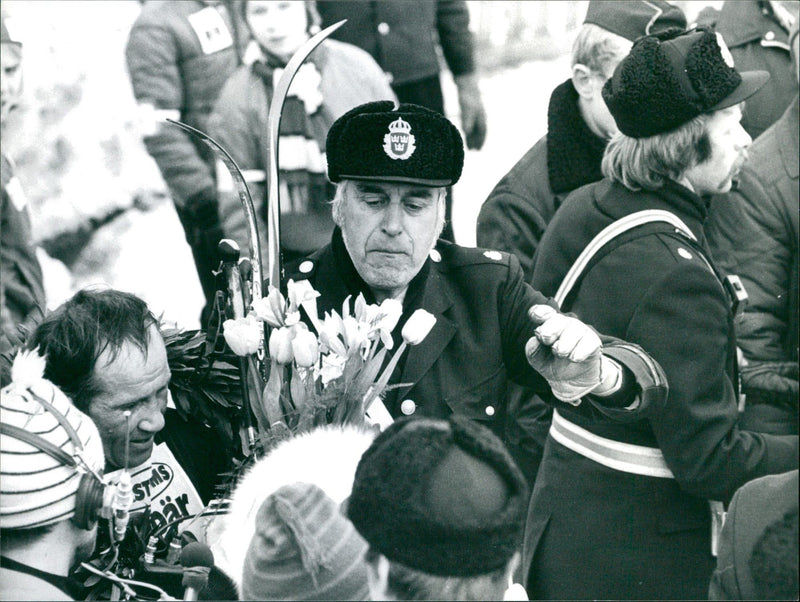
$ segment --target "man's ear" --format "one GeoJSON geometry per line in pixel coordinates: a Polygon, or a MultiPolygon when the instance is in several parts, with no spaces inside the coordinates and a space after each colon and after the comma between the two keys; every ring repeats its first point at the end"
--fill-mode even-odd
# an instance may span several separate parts
{"type": "Polygon", "coordinates": [[[588,67],[577,62],[572,68],[572,81],[573,85],[580,96],[587,100],[591,99],[594,95],[595,91],[593,79],[593,71],[588,67]]]}
{"type": "Polygon", "coordinates": [[[371,600],[390,600],[387,592],[389,568],[389,562],[387,558],[382,555],[378,555],[376,560],[367,561],[367,577],[371,600]]]}

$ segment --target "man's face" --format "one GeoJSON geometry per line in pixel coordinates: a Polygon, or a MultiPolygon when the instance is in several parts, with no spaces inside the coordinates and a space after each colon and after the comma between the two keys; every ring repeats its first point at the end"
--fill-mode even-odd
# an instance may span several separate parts
{"type": "Polygon", "coordinates": [[[166,349],[161,335],[155,326],[149,328],[149,340],[146,354],[132,342],[126,340],[113,360],[109,349],[103,350],[97,361],[93,378],[102,392],[93,398],[89,405],[89,415],[94,421],[101,435],[107,464],[114,468],[125,467],[126,419],[124,413],[129,410],[130,445],[128,466],[133,467],[145,462],[152,453],[154,435],[163,428],[167,399],[168,386],[171,374],[167,361],[166,349]]]}
{"type": "Polygon", "coordinates": [[[339,220],[347,250],[358,272],[375,294],[378,301],[404,293],[409,283],[420,270],[440,233],[444,214],[444,197],[442,189],[411,184],[352,182],[344,192],[339,220]]]}
{"type": "Polygon", "coordinates": [[[18,44],[2,43],[0,50],[0,123],[4,123],[11,110],[19,101],[22,91],[22,53],[21,48],[18,44]]]}
{"type": "Polygon", "coordinates": [[[711,150],[711,154],[708,160],[692,167],[686,172],[685,177],[698,195],[724,193],[730,190],[733,182],[747,156],[746,150],[752,140],[740,124],[742,114],[741,105],[736,105],[713,113],[708,121],[707,128],[711,150]]]}

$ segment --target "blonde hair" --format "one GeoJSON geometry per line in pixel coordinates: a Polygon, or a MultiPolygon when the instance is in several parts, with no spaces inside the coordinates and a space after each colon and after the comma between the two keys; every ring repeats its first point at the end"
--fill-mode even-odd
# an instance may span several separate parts
{"type": "Polygon", "coordinates": [[[603,175],[613,181],[617,181],[630,190],[653,190],[661,188],[667,180],[679,181],[688,169],[709,159],[711,155],[711,145],[707,129],[710,114],[701,114],[673,131],[642,138],[635,138],[619,133],[612,137],[605,150],[601,165],[603,175]]]}
{"type": "Polygon", "coordinates": [[[611,76],[615,67],[627,54],[632,46],[631,42],[625,38],[610,32],[603,28],[593,24],[583,24],[573,44],[571,66],[581,64],[606,78],[611,76]]]}

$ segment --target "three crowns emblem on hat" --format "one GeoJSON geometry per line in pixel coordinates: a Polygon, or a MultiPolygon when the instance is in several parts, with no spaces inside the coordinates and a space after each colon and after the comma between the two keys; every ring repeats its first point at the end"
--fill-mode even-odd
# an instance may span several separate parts
{"type": "Polygon", "coordinates": [[[383,150],[392,160],[406,160],[413,154],[416,148],[415,143],[415,137],[411,132],[411,126],[399,116],[395,121],[391,122],[388,127],[389,132],[383,136],[383,150]]]}

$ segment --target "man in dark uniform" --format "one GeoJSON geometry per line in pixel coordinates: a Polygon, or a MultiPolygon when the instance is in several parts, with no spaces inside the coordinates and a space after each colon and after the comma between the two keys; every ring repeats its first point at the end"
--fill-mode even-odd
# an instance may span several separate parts
{"type": "Polygon", "coordinates": [[[581,322],[556,312],[545,297],[525,285],[517,258],[500,252],[465,248],[437,239],[444,221],[444,189],[458,180],[463,166],[463,143],[456,127],[440,114],[416,105],[385,102],[362,104],[335,121],[327,136],[328,177],[338,185],[332,209],[336,227],[330,244],[286,273],[292,280],[308,279],[320,294],[319,311],[339,310],[347,297],[362,293],[370,304],[392,297],[403,302],[403,314],[393,334],[397,339],[408,317],[420,307],[436,316],[436,324],[421,344],[409,348],[389,381],[392,387],[384,401],[390,414],[444,417],[456,413],[485,424],[503,438],[508,419],[505,403],[508,378],[530,386],[551,402],[595,413],[595,404],[610,414],[627,416],[631,408],[646,413],[651,400],[665,390],[656,365],[638,348],[615,340],[603,347],[595,332],[581,322]]]}
{"type": "Polygon", "coordinates": [[[750,139],[740,125],[741,103],[767,81],[766,72],[738,73],[721,37],[703,29],[684,33],[675,30],[639,39],[602,90],[604,98],[621,132],[610,141],[602,161],[606,179],[579,189],[565,200],[545,233],[534,266],[533,285],[563,301],[561,306],[607,333],[639,344],[664,367],[670,387],[669,400],[645,419],[616,425],[601,417],[590,420],[568,408],[556,410],[529,508],[523,554],[529,596],[538,599],[704,599],[714,564],[712,546],[722,515],[721,507],[746,480],[798,468],[798,437],[759,434],[740,430],[734,315],[728,287],[741,297],[731,278],[725,286],[705,247],[702,229],[709,194],[728,191],[744,159],[750,139]],[[582,270],[569,294],[559,285],[591,241],[600,249],[582,270]],[[596,236],[612,224],[618,236],[603,245],[596,236]],[[658,218],[622,233],[621,228],[635,214],[635,219],[658,218]],[[581,571],[568,569],[579,558],[581,571]]]}
{"type": "MultiPolygon", "coordinates": [[[[347,24],[332,34],[334,38],[360,47],[370,53],[385,72],[397,97],[400,102],[417,104],[444,114],[444,100],[440,77],[440,54],[453,76],[457,89],[462,127],[466,138],[467,148],[480,150],[484,143],[487,131],[487,119],[480,93],[474,55],[474,36],[470,28],[470,13],[465,0],[433,0],[413,3],[413,7],[405,0],[327,0],[316,4],[324,27],[346,18],[347,24]]],[[[446,201],[446,223],[441,237],[451,241],[455,241],[452,223],[452,191],[448,190],[446,201]]]]}

